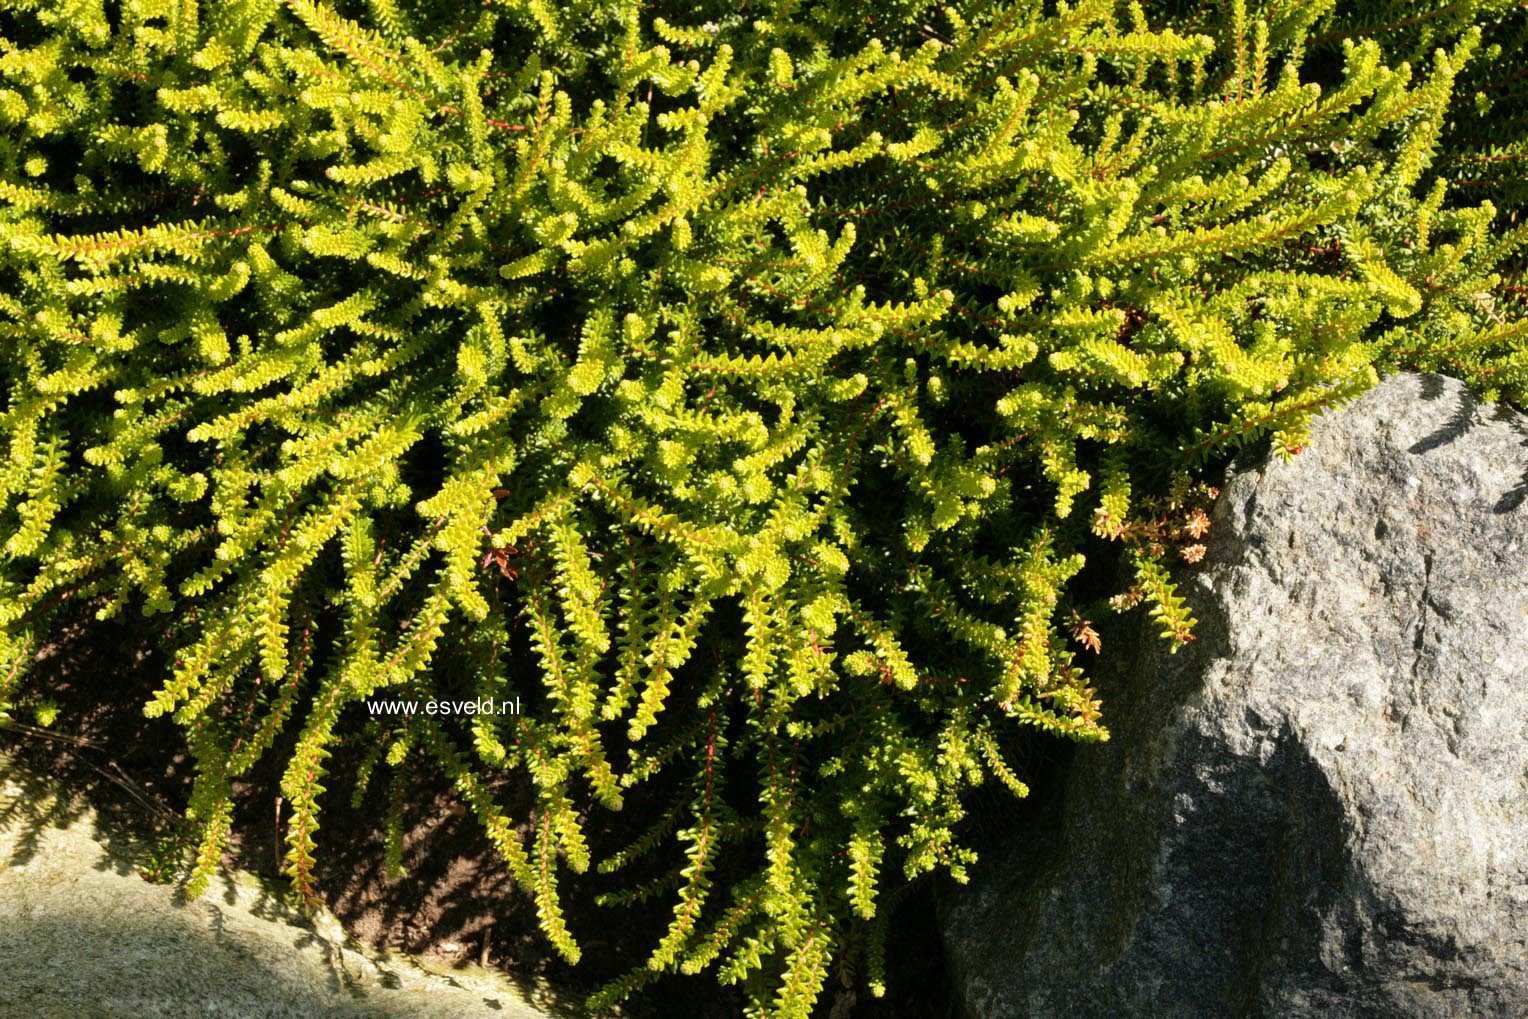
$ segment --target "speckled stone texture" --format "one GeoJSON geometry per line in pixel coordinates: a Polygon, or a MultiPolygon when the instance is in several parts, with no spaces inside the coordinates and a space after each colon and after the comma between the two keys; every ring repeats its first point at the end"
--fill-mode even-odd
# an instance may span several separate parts
{"type": "Polygon", "coordinates": [[[147,883],[132,869],[141,849],[99,825],[94,814],[6,755],[0,753],[0,1019],[547,1019],[574,1014],[533,998],[544,992],[519,987],[504,975],[472,967],[459,970],[436,969],[411,957],[370,952],[346,938],[331,915],[304,920],[285,897],[246,874],[224,873],[200,899],[184,904],[173,887],[147,883]]]}
{"type": "Polygon", "coordinates": [[[1105,655],[1122,667],[1099,678],[1113,741],[1079,751],[1066,789],[1060,833],[1045,865],[1025,863],[1023,830],[1005,834],[1013,851],[988,851],[968,887],[944,903],[942,926],[955,983],[971,1017],[1323,1017],[1523,1019],[1528,1013],[1528,505],[1528,417],[1475,399],[1461,383],[1437,376],[1393,376],[1350,407],[1322,416],[1301,456],[1231,471],[1215,511],[1206,561],[1179,576],[1199,622],[1197,641],[1171,656],[1146,623],[1137,621],[1105,655]]]}

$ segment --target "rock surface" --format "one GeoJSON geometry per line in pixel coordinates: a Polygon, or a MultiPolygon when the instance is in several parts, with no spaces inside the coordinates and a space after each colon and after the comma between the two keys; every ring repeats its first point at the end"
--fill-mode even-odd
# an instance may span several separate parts
{"type": "Polygon", "coordinates": [[[1171,656],[1145,623],[1110,650],[1127,669],[1099,679],[1113,741],[1077,752],[1059,831],[1044,868],[1025,861],[1022,831],[1007,835],[1012,852],[987,852],[970,885],[946,905],[942,922],[949,962],[967,1014],[984,1019],[1031,1017],[1528,1017],[1528,505],[1528,417],[1477,401],[1462,384],[1440,376],[1393,376],[1353,405],[1319,419],[1303,455],[1230,474],[1216,508],[1206,560],[1179,581],[1199,621],[1197,641],[1171,656]]]}
{"type": "Polygon", "coordinates": [[[175,888],[144,881],[131,866],[140,849],[99,825],[96,816],[12,759],[0,753],[0,1018],[9,1019],[450,1019],[542,1019],[575,1014],[538,999],[546,992],[520,988],[505,975],[476,968],[433,969],[420,959],[369,951],[346,938],[337,921],[326,913],[305,921],[285,897],[246,874],[225,873],[194,903],[181,902],[175,888]]]}

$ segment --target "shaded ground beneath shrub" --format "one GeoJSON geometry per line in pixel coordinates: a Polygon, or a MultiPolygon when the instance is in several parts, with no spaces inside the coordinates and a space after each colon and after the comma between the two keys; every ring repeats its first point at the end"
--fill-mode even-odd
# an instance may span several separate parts
{"type": "Polygon", "coordinates": [[[459,1019],[580,1019],[585,1013],[540,981],[481,967],[426,965],[414,956],[363,948],[328,911],[308,912],[282,882],[262,882],[245,872],[219,870],[201,899],[186,903],[179,888],[141,880],[146,846],[117,825],[102,822],[87,804],[0,747],[0,946],[0,1015],[33,1019],[184,1019],[191,1014],[226,1019],[459,1019]]]}
{"type": "MultiPolygon", "coordinates": [[[[440,774],[420,767],[412,773],[405,801],[404,878],[389,882],[382,867],[385,782],[378,782],[358,808],[351,808],[345,781],[334,781],[323,802],[317,870],[318,891],[353,936],[370,945],[418,953],[449,963],[479,963],[546,980],[579,994],[640,963],[670,921],[672,904],[660,896],[646,913],[614,912],[595,906],[589,884],[565,880],[565,912],[584,952],[584,961],[572,968],[555,955],[538,932],[533,900],[515,887],[476,820],[450,795],[440,774]]],[[[167,878],[172,872],[175,847],[188,844],[180,816],[190,791],[192,768],[177,726],[167,718],[145,719],[140,710],[165,673],[148,621],[96,621],[85,616],[61,627],[61,639],[43,650],[25,689],[44,692],[60,709],[51,727],[0,729],[0,743],[34,767],[82,793],[106,821],[157,839],[164,853],[144,867],[145,876],[167,878]]],[[[836,1019],[955,1019],[958,1013],[945,980],[935,921],[935,886],[925,881],[893,913],[887,963],[889,994],[878,1001],[832,981],[818,1013],[836,1019]]],[[[270,879],[279,876],[279,746],[235,789],[237,810],[227,863],[270,879]]],[[[623,1010],[635,1018],[731,1019],[741,1014],[741,997],[704,975],[697,978],[666,977],[623,1010]]],[[[495,791],[511,816],[525,816],[523,793],[506,784],[495,791]]],[[[591,841],[620,843],[634,833],[609,828],[591,833],[591,841]]],[[[343,747],[330,764],[336,779],[348,774],[343,747]]],[[[975,804],[978,813],[1015,809],[995,802],[975,804]]],[[[1029,815],[1039,804],[1018,807],[1029,815]]]]}

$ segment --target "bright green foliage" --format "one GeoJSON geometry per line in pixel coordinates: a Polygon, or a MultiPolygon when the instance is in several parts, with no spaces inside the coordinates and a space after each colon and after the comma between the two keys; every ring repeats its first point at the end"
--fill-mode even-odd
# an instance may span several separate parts
{"type": "MultiPolygon", "coordinates": [[[[668,896],[674,916],[646,966],[610,987],[611,999],[670,969],[744,982],[757,1015],[807,1016],[834,965],[879,969],[885,890],[926,871],[964,872],[962,792],[989,777],[1026,792],[1006,753],[1026,728],[1090,742],[1108,738],[1076,652],[1096,644],[1082,590],[1085,551],[1121,545],[1138,580],[1114,605],[1144,601],[1170,641],[1192,637],[1168,569],[1202,502],[1183,473],[1262,434],[1292,451],[1312,413],[1360,392],[1388,362],[1470,366],[1519,399],[1528,379],[1510,273],[1524,236],[1510,187],[1477,204],[1437,151],[1462,102],[1457,83],[1496,51],[1505,5],[1462,4],[1408,66],[1325,3],[1219,4],[1159,24],[1136,5],[770,3],[761,6],[500,0],[492,4],[11,0],[0,20],[0,687],[13,692],[61,602],[80,597],[172,615],[173,669],[145,710],[174,717],[196,757],[201,885],[229,830],[231,785],[287,733],[288,871],[310,891],[328,763],[344,733],[366,732],[362,779],[430,761],[477,814],[562,955],[576,960],[582,917],[563,915],[558,879],[587,870],[632,872],[612,905],[668,896]],[[524,716],[370,717],[366,699],[515,697],[524,716]],[[581,821],[590,809],[638,811],[642,837],[598,859],[581,821]],[[507,770],[535,789],[531,815],[507,817],[492,790],[507,770]]],[[[397,870],[403,813],[391,782],[388,865],[397,870]]]]}
{"type": "MultiPolygon", "coordinates": [[[[1366,162],[1380,145],[1392,161],[1393,187],[1366,211],[1366,229],[1341,239],[1348,265],[1388,292],[1387,315],[1372,350],[1378,366],[1440,371],[1468,380],[1488,399],[1524,400],[1528,358],[1523,352],[1528,319],[1525,313],[1524,203],[1528,188],[1528,9],[1515,0],[1425,0],[1404,4],[1366,0],[1325,1],[1289,7],[1279,3],[1250,3],[1246,18],[1267,20],[1270,38],[1289,40],[1306,31],[1305,63],[1315,77],[1335,83],[1349,46],[1365,41],[1381,45],[1390,65],[1405,74],[1431,73],[1435,89],[1451,84],[1453,97],[1446,108],[1436,106],[1405,148],[1362,136],[1328,137],[1332,154],[1366,162]],[[1467,62],[1443,58],[1478,32],[1481,39],[1467,62]],[[1425,296],[1431,314],[1408,318],[1405,311],[1425,296]]],[[[1177,19],[1189,27],[1214,19],[1212,4],[1177,19]]]]}

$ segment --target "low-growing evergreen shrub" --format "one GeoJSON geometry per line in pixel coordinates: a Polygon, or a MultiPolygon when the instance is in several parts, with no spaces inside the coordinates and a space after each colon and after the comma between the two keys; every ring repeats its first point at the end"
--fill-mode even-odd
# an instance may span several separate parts
{"type": "MultiPolygon", "coordinates": [[[[1505,4],[1455,4],[1431,37],[1402,15],[1417,63],[1387,62],[1381,33],[1321,4],[1215,4],[1158,18],[1137,4],[795,2],[688,5],[627,0],[420,2],[10,0],[0,18],[0,696],[25,704],[24,671],[69,599],[168,615],[174,666],[145,710],[179,724],[198,766],[190,813],[203,834],[191,888],[203,887],[232,824],[231,784],[286,738],[287,870],[311,894],[328,758],[348,732],[368,745],[355,789],[418,758],[440,768],[478,816],[563,957],[576,961],[581,920],[562,915],[559,873],[630,870],[613,908],[666,895],[673,918],[644,967],[606,988],[610,1001],[671,969],[745,983],[757,1014],[807,1016],[835,962],[880,987],[885,888],[931,870],[963,876],[962,793],[990,777],[1024,794],[1010,751],[1022,730],[1105,740],[1099,700],[1079,663],[1100,611],[1144,602],[1170,642],[1193,636],[1168,567],[1201,554],[1208,492],[1193,470],[1259,435],[1296,452],[1311,414],[1362,391],[1386,364],[1428,364],[1521,397],[1524,321],[1502,276],[1525,236],[1515,215],[1450,184],[1439,138],[1491,107],[1455,87],[1518,14],[1505,4]],[[368,715],[367,698],[519,697],[523,715],[368,715]],[[1115,546],[1135,579],[1105,604],[1077,586],[1086,550],[1115,546]],[[643,836],[597,859],[585,830],[589,810],[637,811],[643,836]],[[507,817],[489,790],[511,771],[534,786],[534,813],[507,817]]],[[[391,863],[398,863],[401,810],[391,809],[391,863]]]]}

